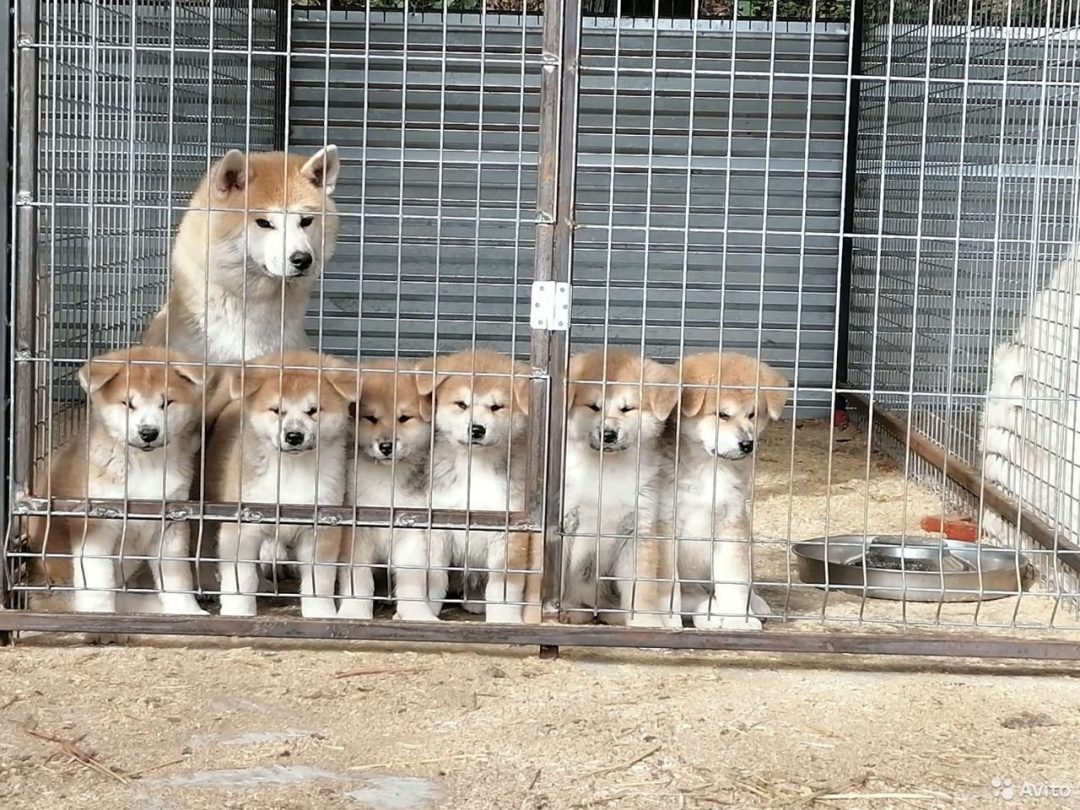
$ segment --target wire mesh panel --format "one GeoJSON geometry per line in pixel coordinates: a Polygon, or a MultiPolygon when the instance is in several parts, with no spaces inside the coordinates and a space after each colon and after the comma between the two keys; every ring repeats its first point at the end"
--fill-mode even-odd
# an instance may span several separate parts
{"type": "MultiPolygon", "coordinates": [[[[868,392],[877,405],[902,413],[914,432],[1021,499],[1021,509],[1051,525],[1039,544],[1018,539],[1009,523],[988,511],[982,523],[992,540],[1028,546],[1054,587],[1074,588],[1075,575],[1058,580],[1070,558],[1057,556],[1054,535],[1075,539],[1080,523],[1076,510],[1076,376],[1067,363],[1020,360],[1018,371],[1006,362],[1009,343],[1060,357],[1076,356],[1076,274],[1071,264],[1058,265],[1076,242],[1080,71],[1077,65],[1076,4],[996,4],[939,3],[923,10],[868,2],[861,48],[862,66],[851,288],[849,383],[868,392]],[[1026,373],[1028,385],[1014,386],[1014,376],[1026,373]]],[[[944,480],[913,456],[911,469],[924,480],[944,480]]],[[[963,504],[968,510],[981,508],[979,495],[963,504]]]]}
{"type": "Polygon", "coordinates": [[[290,143],[299,150],[336,142],[350,168],[336,194],[344,217],[337,263],[324,279],[320,300],[322,342],[327,349],[354,351],[359,342],[369,355],[420,355],[480,344],[524,357],[529,351],[528,296],[533,273],[542,17],[510,7],[481,14],[409,14],[365,10],[360,6],[346,11],[296,9],[293,13],[289,101],[290,143]]]}
{"type": "Polygon", "coordinates": [[[3,568],[14,611],[0,611],[0,628],[176,632],[805,650],[1080,655],[1063,643],[1026,644],[1019,627],[1071,627],[1072,580],[1054,575],[1033,583],[1031,562],[1053,575],[1069,564],[1076,525],[1076,263],[1064,259],[1077,234],[1076,7],[992,9],[945,2],[922,10],[878,3],[588,3],[577,0],[371,9],[370,4],[52,2],[19,5],[12,510],[3,568]],[[972,496],[990,517],[962,542],[941,519],[972,496]],[[1009,639],[915,638],[915,628],[1011,628],[1009,639]],[[821,626],[893,628],[893,646],[872,635],[826,636],[821,626]],[[1044,528],[1061,544],[1040,558],[1044,528]],[[871,413],[849,425],[844,403],[871,413]]]}
{"type": "Polygon", "coordinates": [[[272,150],[276,141],[274,117],[275,3],[230,2],[184,5],[46,2],[40,4],[39,193],[42,275],[50,284],[40,297],[43,343],[58,360],[83,360],[89,353],[131,344],[163,297],[168,271],[167,252],[176,210],[181,210],[212,159],[237,145],[272,150]]]}
{"type": "Polygon", "coordinates": [[[806,389],[799,399],[800,415],[831,413],[832,368],[846,104],[847,41],[845,24],[699,19],[688,25],[621,18],[586,20],[583,37],[574,269],[575,301],[574,346],[609,343],[644,347],[655,356],[673,358],[695,348],[752,352],[797,376],[806,389]]]}
{"type": "Polygon", "coordinates": [[[20,168],[30,166],[22,258],[36,288],[21,301],[18,329],[34,336],[24,358],[34,389],[19,392],[19,415],[32,414],[38,430],[20,433],[15,494],[20,513],[5,546],[16,593],[33,598],[58,592],[80,613],[161,608],[167,613],[201,613],[193,598],[215,594],[223,616],[252,616],[258,598],[296,592],[305,618],[341,616],[370,619],[376,599],[372,579],[381,578],[401,617],[435,619],[442,601],[491,606],[489,620],[520,621],[527,588],[538,610],[531,534],[542,480],[546,385],[529,364],[529,323],[513,312],[534,270],[530,231],[535,227],[536,91],[525,91],[538,66],[537,18],[520,15],[491,48],[515,77],[516,112],[500,124],[508,135],[491,151],[485,142],[480,87],[491,102],[485,26],[474,57],[461,58],[440,17],[393,49],[400,16],[387,27],[391,38],[360,36],[349,15],[292,12],[291,5],[59,3],[21,6],[24,121],[20,168]],[[418,45],[435,65],[441,103],[432,117],[431,74],[419,107],[409,106],[408,71],[398,70],[402,135],[380,141],[379,114],[360,104],[363,138],[332,129],[328,110],[348,112],[354,91],[331,84],[332,67],[360,68],[359,86],[383,110],[378,66],[404,65],[418,45]],[[447,64],[456,61],[480,70],[471,102],[447,93],[447,64]],[[352,248],[326,273],[340,233],[352,248]],[[413,272],[399,273],[419,246],[431,247],[413,272]],[[372,258],[359,246],[397,246],[372,258]]]}

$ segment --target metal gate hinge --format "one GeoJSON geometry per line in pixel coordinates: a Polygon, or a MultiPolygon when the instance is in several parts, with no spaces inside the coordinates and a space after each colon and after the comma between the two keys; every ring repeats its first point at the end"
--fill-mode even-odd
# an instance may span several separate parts
{"type": "Polygon", "coordinates": [[[568,331],[570,322],[571,300],[571,287],[569,283],[548,282],[534,282],[532,286],[530,306],[530,324],[533,329],[552,331],[568,331]]]}

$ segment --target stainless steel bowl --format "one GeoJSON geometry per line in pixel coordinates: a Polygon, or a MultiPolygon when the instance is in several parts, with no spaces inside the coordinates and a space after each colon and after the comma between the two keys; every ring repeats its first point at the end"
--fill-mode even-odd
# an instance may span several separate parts
{"type": "Polygon", "coordinates": [[[1016,550],[956,541],[886,535],[838,535],[794,544],[793,550],[798,560],[799,575],[803,582],[855,595],[883,599],[928,602],[969,602],[995,599],[1020,593],[1032,579],[1033,571],[1025,557],[1016,550]]]}

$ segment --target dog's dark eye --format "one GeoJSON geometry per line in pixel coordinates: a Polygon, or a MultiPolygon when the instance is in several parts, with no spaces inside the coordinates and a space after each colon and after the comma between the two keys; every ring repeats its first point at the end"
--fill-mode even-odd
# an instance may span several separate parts
{"type": "Polygon", "coordinates": [[[378,418],[373,415],[365,415],[363,418],[373,425],[378,424],[378,418]]]}
{"type": "Polygon", "coordinates": [[[756,412],[752,412],[748,414],[748,419],[749,419],[753,420],[755,417],[756,416],[756,412]]]}
{"type": "Polygon", "coordinates": [[[314,217],[309,216],[301,218],[299,223],[301,228],[308,228],[313,222],[314,217]]]}
{"type": "Polygon", "coordinates": [[[310,407],[306,412],[309,417],[314,417],[318,412],[318,408],[314,407],[310,407]]]}
{"type": "Polygon", "coordinates": [[[731,415],[725,412],[718,412],[718,418],[723,421],[728,421],[731,417],[731,415]]]}
{"type": "Polygon", "coordinates": [[[590,403],[587,407],[594,412],[600,412],[601,409],[600,406],[594,403],[590,403]]]}
{"type": "Polygon", "coordinates": [[[132,411],[135,410],[134,406],[129,402],[131,401],[124,399],[121,404],[127,408],[132,411]]]}
{"type": "Polygon", "coordinates": [[[267,410],[272,413],[276,415],[280,415],[280,409],[277,407],[271,407],[267,410]]]}
{"type": "Polygon", "coordinates": [[[468,405],[463,401],[456,401],[458,402],[453,403],[461,409],[464,410],[468,408],[468,405]]]}
{"type": "Polygon", "coordinates": [[[255,220],[256,225],[261,228],[266,229],[273,229],[274,227],[272,223],[268,219],[260,218],[255,220]]]}
{"type": "Polygon", "coordinates": [[[625,405],[620,408],[620,412],[625,414],[636,410],[636,407],[625,405]]]}
{"type": "Polygon", "coordinates": [[[502,410],[504,407],[504,405],[498,404],[494,404],[490,406],[490,409],[493,413],[502,410]]]}
{"type": "Polygon", "coordinates": [[[409,415],[404,415],[399,416],[398,422],[402,424],[409,422],[413,417],[409,415]]]}
{"type": "Polygon", "coordinates": [[[164,405],[163,409],[167,408],[175,403],[175,400],[167,400],[164,405]]]}

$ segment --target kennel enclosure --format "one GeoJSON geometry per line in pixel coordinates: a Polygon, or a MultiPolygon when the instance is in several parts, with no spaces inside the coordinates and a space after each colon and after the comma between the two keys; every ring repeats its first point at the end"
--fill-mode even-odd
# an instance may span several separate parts
{"type": "MultiPolygon", "coordinates": [[[[336,192],[343,234],[312,303],[308,324],[314,348],[342,355],[415,357],[486,345],[529,360],[534,372],[531,453],[536,481],[516,526],[545,532],[547,595],[558,567],[564,362],[567,352],[610,343],[670,361],[693,350],[743,351],[771,363],[793,382],[787,420],[774,429],[790,433],[790,469],[799,464],[796,425],[848,410],[881,453],[897,458],[907,481],[939,490],[940,512],[986,505],[950,477],[950,461],[982,469],[981,424],[995,348],[1008,338],[1070,244],[1076,243],[1078,10],[940,3],[922,11],[867,1],[843,8],[806,3],[802,20],[785,20],[779,7],[746,19],[736,10],[698,8],[686,19],[585,12],[575,0],[526,7],[408,12],[342,4],[212,2],[176,5],[55,0],[18,4],[13,22],[15,198],[11,346],[11,489],[4,569],[8,628],[111,626],[105,617],[46,617],[24,609],[22,518],[57,513],[55,503],[27,496],[31,469],[69,432],[82,404],[73,373],[89,356],[134,342],[167,293],[170,240],[194,182],[229,148],[313,152],[330,142],[339,145],[344,169],[336,192]],[[557,306],[553,285],[570,285],[568,329],[533,327],[533,307],[557,306]]],[[[349,637],[735,646],[747,649],[812,649],[1076,655],[1068,644],[1031,645],[1008,619],[989,623],[1014,630],[1012,638],[929,640],[913,628],[980,623],[895,613],[896,637],[875,640],[842,633],[670,634],[554,626],[508,629],[447,622],[433,628],[284,621],[273,632],[349,637]]],[[[1038,503],[1021,503],[1050,538],[998,528],[994,541],[1023,547],[1040,569],[1045,591],[1020,597],[1067,605],[1076,587],[1069,544],[1079,528],[1059,520],[1060,482],[1048,481],[1038,503]]],[[[128,627],[246,634],[271,632],[255,621],[118,617],[128,627]]],[[[195,503],[102,508],[171,520],[245,519],[234,505],[195,503]]],[[[826,612],[780,599],[776,619],[812,623],[826,612]]],[[[457,525],[510,525],[508,516],[443,516],[457,525]]],[[[807,587],[775,571],[759,584],[788,592],[807,587]]],[[[791,536],[763,539],[785,560],[791,536]]],[[[861,614],[830,619],[846,630],[866,624],[861,614]]],[[[285,511],[291,520],[320,520],[310,509],[285,511]]],[[[322,512],[348,524],[354,509],[322,512]]],[[[419,526],[436,516],[408,515],[419,526]]]]}

